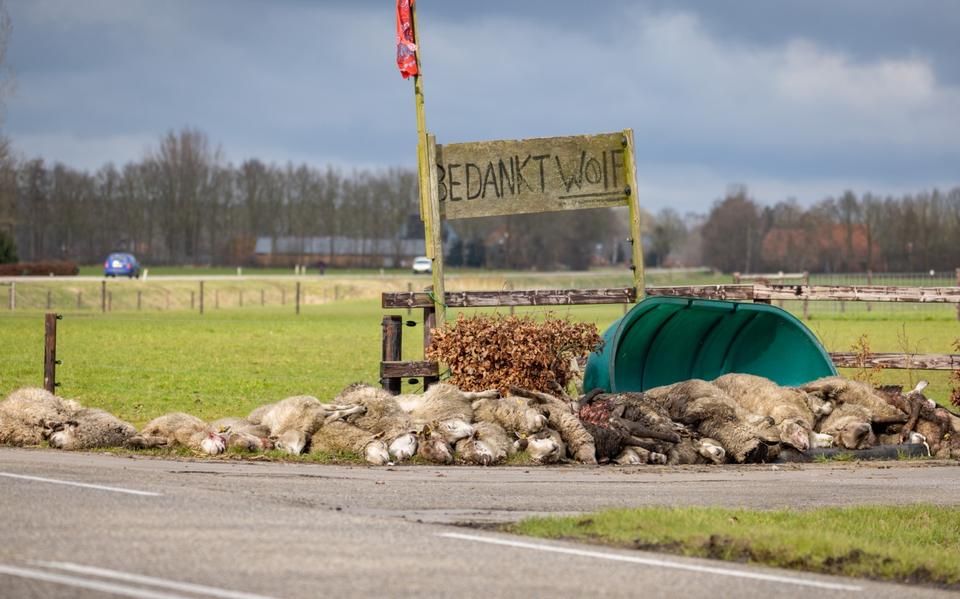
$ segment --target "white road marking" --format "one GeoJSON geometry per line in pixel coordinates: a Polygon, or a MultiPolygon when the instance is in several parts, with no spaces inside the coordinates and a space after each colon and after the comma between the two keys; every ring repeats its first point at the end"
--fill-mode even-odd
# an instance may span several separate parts
{"type": "Polygon", "coordinates": [[[31,476],[0,472],[0,476],[49,483],[66,485],[129,494],[143,496],[160,496],[160,493],[151,492],[120,488],[101,485],[82,483],[31,476]]]}
{"type": "Polygon", "coordinates": [[[0,564],[0,575],[5,574],[13,576],[79,588],[87,589],[139,599],[190,599],[185,596],[163,593],[116,584],[74,577],[0,564]]]}
{"type": "Polygon", "coordinates": [[[118,580],[156,586],[184,592],[204,594],[215,597],[221,597],[225,599],[274,599],[266,596],[190,583],[181,582],[148,576],[65,562],[33,561],[35,565],[77,573],[85,574],[118,580]]]}
{"type": "Polygon", "coordinates": [[[663,568],[669,568],[725,576],[744,578],[779,583],[813,587],[832,590],[851,591],[863,591],[862,587],[854,585],[824,582],[784,576],[751,572],[741,570],[697,565],[660,559],[631,556],[535,543],[457,533],[437,533],[437,536],[548,552],[632,563],[663,568]]]}

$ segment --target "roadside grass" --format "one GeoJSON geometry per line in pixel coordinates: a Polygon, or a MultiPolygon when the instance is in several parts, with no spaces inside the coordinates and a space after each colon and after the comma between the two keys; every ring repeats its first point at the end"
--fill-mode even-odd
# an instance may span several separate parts
{"type": "Polygon", "coordinates": [[[960,588],[960,508],[928,505],[908,506],[866,506],[804,510],[756,510],[713,508],[649,508],[609,510],[575,517],[530,518],[504,527],[507,532],[550,539],[567,539],[614,546],[749,563],[822,573],[960,588]]]}

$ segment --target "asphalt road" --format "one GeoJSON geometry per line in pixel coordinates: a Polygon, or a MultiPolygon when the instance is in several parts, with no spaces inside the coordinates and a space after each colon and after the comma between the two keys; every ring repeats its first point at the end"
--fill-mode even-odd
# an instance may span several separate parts
{"type": "Polygon", "coordinates": [[[0,597],[219,597],[242,599],[265,597],[569,597],[589,595],[620,597],[735,596],[743,598],[781,596],[918,597],[957,596],[944,591],[552,541],[542,541],[495,533],[476,524],[514,520],[529,514],[582,512],[606,507],[652,505],[713,505],[763,507],[842,505],[858,503],[960,503],[960,466],[922,463],[810,465],[670,469],[631,467],[484,468],[412,466],[377,468],[209,460],[183,461],[5,448],[0,450],[0,597]]]}

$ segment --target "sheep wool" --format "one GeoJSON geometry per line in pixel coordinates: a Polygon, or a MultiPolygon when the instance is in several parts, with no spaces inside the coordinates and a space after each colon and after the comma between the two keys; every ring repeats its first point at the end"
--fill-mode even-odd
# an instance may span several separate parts
{"type": "Polygon", "coordinates": [[[319,428],[311,437],[310,448],[310,453],[327,452],[351,452],[363,456],[366,461],[372,465],[384,465],[390,461],[388,449],[385,443],[372,434],[358,427],[341,420],[334,420],[319,428]]]}
{"type": "Polygon", "coordinates": [[[80,405],[74,401],[64,399],[40,388],[22,388],[12,392],[0,404],[0,445],[24,446],[37,445],[46,440],[51,432],[49,424],[66,421],[74,413],[80,409],[80,405]]]}
{"type": "Polygon", "coordinates": [[[78,450],[113,447],[121,447],[138,432],[132,425],[101,409],[91,408],[82,408],[76,412],[54,432],[50,435],[49,442],[52,447],[67,450],[78,450]]]}
{"type": "Polygon", "coordinates": [[[547,418],[538,410],[532,407],[528,399],[515,396],[508,396],[503,398],[486,398],[477,400],[472,403],[475,422],[488,422],[500,425],[507,433],[522,436],[527,436],[537,433],[547,425],[547,418]]]}

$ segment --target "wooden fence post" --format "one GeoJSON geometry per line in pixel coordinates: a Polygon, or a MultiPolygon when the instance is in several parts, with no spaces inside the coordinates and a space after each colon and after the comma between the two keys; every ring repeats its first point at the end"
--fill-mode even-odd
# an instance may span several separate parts
{"type": "Polygon", "coordinates": [[[296,288],[295,295],[296,293],[295,302],[295,312],[298,316],[300,313],[301,289],[301,284],[298,280],[296,283],[296,288]]]}
{"type": "Polygon", "coordinates": [[[83,308],[82,307],[82,291],[78,290],[77,295],[76,306],[78,310],[83,308]]]}
{"type": "MultiPolygon", "coordinates": [[[[959,288],[960,286],[960,268],[956,268],[956,283],[959,288]]],[[[957,309],[957,319],[960,320],[960,304],[958,304],[957,309]]]]}
{"type": "Polygon", "coordinates": [[[137,309],[139,312],[142,308],[142,290],[138,290],[137,293],[137,309]]]}
{"type": "MultiPolygon", "coordinates": [[[[431,345],[433,334],[433,330],[436,326],[436,310],[434,306],[423,308],[423,324],[424,328],[423,337],[424,356],[427,349],[431,345]]],[[[439,382],[439,377],[429,376],[423,376],[423,386],[424,390],[428,389],[430,385],[439,382]]]]}
{"type": "Polygon", "coordinates": [[[14,311],[16,308],[16,282],[11,282],[9,290],[9,307],[10,311],[14,311]]]}
{"type": "Polygon", "coordinates": [[[101,281],[101,312],[106,314],[107,308],[107,299],[106,280],[101,281]]]}
{"type": "Polygon", "coordinates": [[[238,293],[239,307],[242,308],[243,306],[243,291],[241,288],[238,293]]]}
{"type": "Polygon", "coordinates": [[[52,308],[52,291],[48,289],[46,296],[46,309],[49,310],[52,308]]]}
{"type": "MultiPolygon", "coordinates": [[[[402,317],[398,315],[390,315],[382,317],[382,361],[400,361],[402,358],[402,328],[403,326],[402,317]]],[[[388,378],[384,378],[381,372],[381,383],[383,388],[394,395],[398,395],[401,391],[402,379],[394,377],[388,378]]]]}
{"type": "Polygon", "coordinates": [[[199,312],[202,316],[204,313],[204,282],[202,279],[199,284],[199,312]]]}
{"type": "MultiPolygon", "coordinates": [[[[804,321],[809,319],[808,300],[804,299],[802,305],[803,317],[804,321]]],[[[803,276],[803,285],[808,288],[810,284],[810,276],[808,271],[804,271],[803,276]]]]}
{"type": "MultiPolygon", "coordinates": [[[[867,270],[867,285],[870,286],[872,285],[872,270],[867,270]]],[[[867,301],[866,306],[866,311],[871,313],[872,309],[872,303],[867,301]]]]}
{"type": "MultiPolygon", "coordinates": [[[[407,291],[408,293],[412,293],[413,289],[412,283],[411,282],[407,282],[407,291]]],[[[407,310],[407,316],[411,315],[412,310],[413,309],[408,307],[407,310]]]]}
{"type": "Polygon", "coordinates": [[[57,320],[61,319],[60,315],[53,313],[47,313],[45,316],[45,343],[44,366],[44,388],[51,393],[55,393],[55,389],[58,384],[56,381],[56,366],[58,362],[56,358],[56,338],[57,320]]]}

